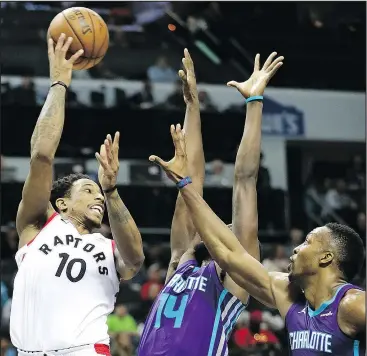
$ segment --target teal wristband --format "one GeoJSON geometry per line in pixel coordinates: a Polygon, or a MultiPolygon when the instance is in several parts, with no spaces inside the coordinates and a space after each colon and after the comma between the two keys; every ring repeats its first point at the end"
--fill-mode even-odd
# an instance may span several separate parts
{"type": "Polygon", "coordinates": [[[250,97],[246,99],[246,103],[248,103],[252,101],[261,100],[261,101],[263,100],[263,96],[254,96],[250,97]]]}
{"type": "Polygon", "coordinates": [[[177,189],[181,189],[187,185],[191,183],[192,183],[192,179],[190,177],[186,177],[182,179],[176,184],[177,189]]]}

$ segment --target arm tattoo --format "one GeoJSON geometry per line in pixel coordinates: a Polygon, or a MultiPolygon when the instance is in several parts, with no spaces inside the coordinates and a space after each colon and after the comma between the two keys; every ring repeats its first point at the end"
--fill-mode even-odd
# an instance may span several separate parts
{"type": "Polygon", "coordinates": [[[55,153],[60,140],[64,121],[65,97],[65,89],[61,87],[53,87],[50,91],[39,117],[31,139],[31,153],[33,152],[37,145],[46,146],[50,151],[50,155],[55,153]]]}
{"type": "Polygon", "coordinates": [[[112,210],[109,215],[110,219],[119,223],[126,224],[127,224],[132,217],[131,216],[126,206],[123,206],[123,208],[121,210],[117,208],[113,209],[110,210],[112,210]]]}

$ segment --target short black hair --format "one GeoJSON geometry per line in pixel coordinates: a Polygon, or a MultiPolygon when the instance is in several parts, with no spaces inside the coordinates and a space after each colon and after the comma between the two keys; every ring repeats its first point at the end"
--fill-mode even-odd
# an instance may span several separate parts
{"type": "Polygon", "coordinates": [[[53,207],[57,212],[59,210],[58,209],[56,205],[56,201],[57,199],[69,196],[70,194],[71,189],[74,182],[81,179],[92,179],[87,175],[79,173],[75,174],[73,173],[61,178],[60,178],[53,182],[51,193],[50,201],[53,207]]]}
{"type": "Polygon", "coordinates": [[[346,279],[349,283],[360,271],[363,265],[365,257],[365,252],[363,242],[358,233],[348,226],[336,223],[329,223],[325,225],[331,232],[331,238],[337,249],[337,256],[336,256],[338,268],[346,279]]]}

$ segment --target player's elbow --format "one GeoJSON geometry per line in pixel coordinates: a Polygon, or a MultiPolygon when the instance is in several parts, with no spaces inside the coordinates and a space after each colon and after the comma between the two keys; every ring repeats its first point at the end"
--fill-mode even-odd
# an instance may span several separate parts
{"type": "Polygon", "coordinates": [[[218,249],[215,260],[223,270],[228,272],[232,270],[233,270],[234,262],[233,253],[228,249],[218,249]]]}
{"type": "Polygon", "coordinates": [[[170,261],[170,265],[178,265],[180,261],[180,260],[183,255],[187,250],[186,248],[186,250],[182,248],[176,248],[172,250],[172,252],[170,261]]]}
{"type": "Polygon", "coordinates": [[[256,186],[257,174],[257,170],[258,169],[249,167],[247,168],[237,168],[236,166],[234,174],[235,182],[247,182],[254,183],[256,186]]]}
{"type": "Polygon", "coordinates": [[[31,166],[40,162],[44,164],[52,165],[54,160],[54,155],[46,150],[38,149],[34,149],[31,154],[31,162],[30,160],[31,166]]]}
{"type": "Polygon", "coordinates": [[[125,263],[124,267],[121,269],[123,270],[122,273],[120,273],[123,279],[125,280],[129,280],[133,278],[140,270],[145,260],[145,256],[143,254],[142,257],[140,259],[135,262],[131,262],[125,263]]]}

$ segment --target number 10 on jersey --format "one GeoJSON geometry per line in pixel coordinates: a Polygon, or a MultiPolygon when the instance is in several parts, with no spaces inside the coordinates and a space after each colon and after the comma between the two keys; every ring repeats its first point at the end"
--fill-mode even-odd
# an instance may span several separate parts
{"type": "Polygon", "coordinates": [[[155,328],[159,328],[161,325],[162,314],[167,318],[171,319],[175,319],[174,324],[174,328],[179,328],[181,327],[185,311],[188,299],[188,295],[182,296],[179,306],[175,309],[176,304],[178,297],[173,295],[169,295],[168,293],[162,293],[159,298],[159,303],[156,315],[156,318],[154,326],[155,328]]]}

